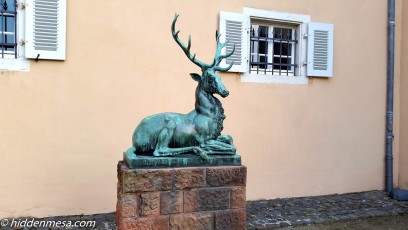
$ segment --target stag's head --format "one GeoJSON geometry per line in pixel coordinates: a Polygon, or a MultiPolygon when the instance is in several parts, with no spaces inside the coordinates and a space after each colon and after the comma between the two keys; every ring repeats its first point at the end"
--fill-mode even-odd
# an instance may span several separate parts
{"type": "Polygon", "coordinates": [[[216,71],[228,71],[232,67],[233,63],[226,67],[219,66],[222,60],[232,55],[235,50],[235,44],[232,51],[226,54],[222,55],[221,54],[222,49],[227,45],[228,41],[224,43],[219,43],[220,35],[216,31],[216,44],[217,44],[215,57],[211,64],[207,64],[201,61],[196,58],[196,54],[192,55],[190,52],[191,44],[191,37],[189,34],[187,47],[178,37],[179,31],[175,32],[175,26],[177,19],[179,15],[176,13],[171,27],[173,37],[176,42],[182,49],[188,58],[195,64],[201,68],[202,73],[201,75],[194,73],[190,74],[192,78],[198,82],[200,87],[207,92],[213,94],[218,94],[223,97],[229,96],[229,92],[224,85],[221,80],[220,76],[216,74],[216,71]]]}

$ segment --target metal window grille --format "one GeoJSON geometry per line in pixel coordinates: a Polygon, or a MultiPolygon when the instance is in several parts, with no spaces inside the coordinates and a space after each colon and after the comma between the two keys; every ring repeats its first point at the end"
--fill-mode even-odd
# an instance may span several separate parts
{"type": "Polygon", "coordinates": [[[17,27],[17,0],[0,0],[0,46],[1,58],[4,58],[6,56],[17,58],[17,39],[16,35],[17,27]]]}
{"type": "Polygon", "coordinates": [[[296,31],[295,29],[282,27],[259,25],[251,24],[250,41],[250,73],[270,75],[282,75],[291,76],[295,75],[295,68],[297,68],[296,57],[296,45],[298,41],[296,31]]]}

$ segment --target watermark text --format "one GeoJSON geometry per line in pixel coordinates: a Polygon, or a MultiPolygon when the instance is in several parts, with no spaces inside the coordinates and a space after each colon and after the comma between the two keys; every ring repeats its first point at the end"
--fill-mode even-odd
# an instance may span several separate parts
{"type": "Polygon", "coordinates": [[[37,228],[41,227],[50,228],[94,228],[96,225],[96,221],[86,220],[49,220],[30,218],[21,218],[17,219],[13,218],[14,219],[4,219],[0,220],[0,226],[2,227],[19,228],[37,228]]]}

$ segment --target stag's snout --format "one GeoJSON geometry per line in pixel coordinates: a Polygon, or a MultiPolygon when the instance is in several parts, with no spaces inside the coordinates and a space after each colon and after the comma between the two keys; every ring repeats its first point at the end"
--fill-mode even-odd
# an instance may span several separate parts
{"type": "Polygon", "coordinates": [[[216,79],[217,85],[217,91],[216,89],[217,94],[218,94],[222,97],[224,98],[228,96],[229,94],[229,92],[221,81],[221,78],[218,76],[216,77],[217,81],[216,79]]]}
{"type": "Polygon", "coordinates": [[[220,92],[220,96],[224,98],[228,96],[229,95],[229,91],[228,90],[224,90],[220,92]]]}

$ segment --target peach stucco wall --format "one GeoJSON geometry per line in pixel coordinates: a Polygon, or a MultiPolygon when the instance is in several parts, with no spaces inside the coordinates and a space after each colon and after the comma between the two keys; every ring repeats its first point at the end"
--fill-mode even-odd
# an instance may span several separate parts
{"type": "Polygon", "coordinates": [[[408,78],[408,38],[408,2],[403,0],[402,7],[402,20],[401,24],[402,32],[402,43],[399,50],[401,50],[401,57],[400,64],[401,68],[400,87],[400,106],[401,110],[400,115],[401,119],[400,124],[400,133],[399,172],[399,180],[398,186],[403,189],[408,189],[408,130],[408,78]]]}
{"type": "Polygon", "coordinates": [[[133,129],[143,117],[159,112],[170,111],[186,113],[193,109],[195,83],[187,73],[200,70],[187,59],[171,37],[170,27],[175,11],[181,14],[177,27],[181,30],[180,36],[185,42],[188,34],[192,34],[192,49],[200,60],[210,61],[214,52],[214,33],[218,26],[219,11],[240,12],[246,7],[311,15],[311,21],[333,23],[335,28],[334,57],[334,77],[329,79],[313,78],[305,85],[242,83],[237,73],[221,73],[223,82],[230,91],[230,96],[222,100],[227,115],[224,132],[232,135],[244,163],[248,168],[247,195],[248,200],[354,192],[384,188],[384,174],[387,17],[387,0],[272,0],[196,1],[182,0],[162,1],[140,0],[103,0],[69,0],[67,22],[67,61],[32,61],[29,72],[0,72],[0,151],[2,164],[0,168],[0,217],[13,216],[39,216],[111,212],[115,210],[116,194],[116,164],[122,157],[122,152],[130,146],[133,129]]]}

